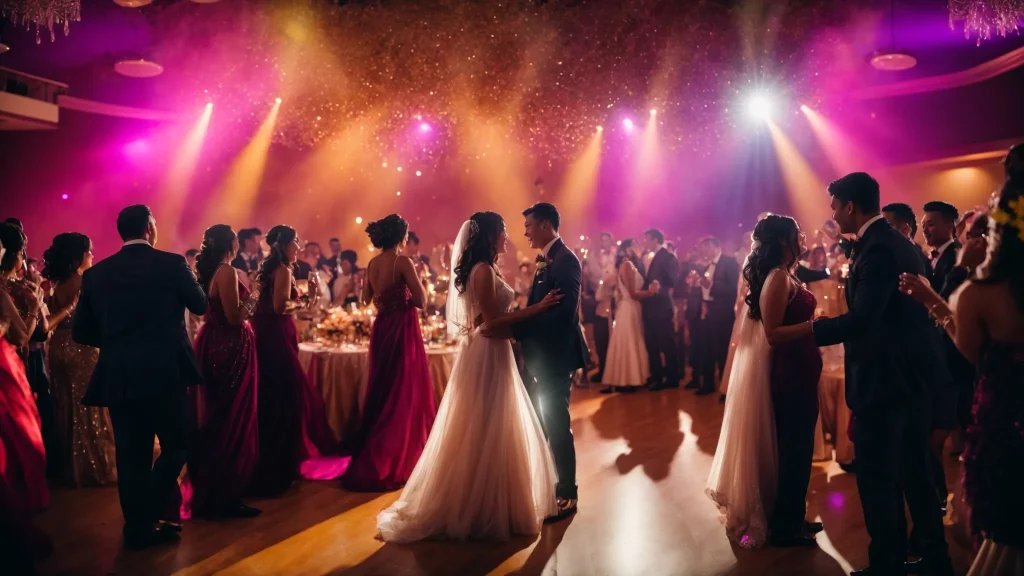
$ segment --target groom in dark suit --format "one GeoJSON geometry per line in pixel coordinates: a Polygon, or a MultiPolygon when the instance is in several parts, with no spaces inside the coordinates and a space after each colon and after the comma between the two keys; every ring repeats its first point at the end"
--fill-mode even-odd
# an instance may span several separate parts
{"type": "Polygon", "coordinates": [[[177,538],[178,527],[158,522],[163,512],[176,501],[177,479],[186,459],[187,402],[186,387],[200,382],[200,375],[184,324],[185,310],[200,316],[207,309],[207,298],[183,256],[155,250],[157,227],[149,207],[137,204],[123,209],[117,219],[117,229],[125,244],[120,251],[83,273],[81,294],[73,325],[73,340],[101,351],[82,403],[87,406],[108,407],[115,441],[119,496],[125,522],[123,533],[126,548],[139,549],[177,538]],[[160,440],[161,456],[153,463],[154,436],[160,440]]]}
{"type": "Polygon", "coordinates": [[[679,273],[679,265],[676,257],[665,248],[664,234],[655,228],[644,232],[645,249],[654,254],[644,274],[643,291],[657,286],[657,294],[641,301],[645,344],[647,349],[650,373],[649,385],[651,390],[659,390],[678,387],[681,376],[675,338],[673,295],[675,282],[679,273]]]}
{"type": "Polygon", "coordinates": [[[579,369],[584,368],[590,355],[580,326],[579,313],[582,271],[578,258],[562,241],[558,234],[560,217],[555,207],[547,203],[539,203],[524,211],[526,236],[532,248],[542,250],[528,299],[529,306],[539,302],[551,291],[557,291],[564,297],[560,304],[524,322],[512,326],[512,335],[521,343],[527,371],[534,381],[528,389],[549,440],[559,477],[556,493],[559,513],[554,519],[563,518],[575,513],[577,505],[576,460],[569,410],[572,375],[579,369]]]}
{"type": "Polygon", "coordinates": [[[867,173],[853,173],[829,184],[833,217],[843,233],[857,235],[845,291],[849,312],[838,317],[808,322],[804,328],[813,334],[819,347],[845,343],[846,400],[854,415],[853,431],[858,463],[857,484],[870,541],[869,548],[870,568],[853,574],[903,575],[907,553],[906,534],[901,531],[904,495],[920,540],[923,562],[932,574],[945,576],[953,574],[944,534],[938,499],[930,483],[928,465],[930,414],[929,393],[941,379],[949,378],[943,363],[936,362],[940,348],[935,328],[925,309],[897,289],[901,273],[923,274],[925,269],[916,247],[890,225],[880,213],[880,185],[867,173]]]}

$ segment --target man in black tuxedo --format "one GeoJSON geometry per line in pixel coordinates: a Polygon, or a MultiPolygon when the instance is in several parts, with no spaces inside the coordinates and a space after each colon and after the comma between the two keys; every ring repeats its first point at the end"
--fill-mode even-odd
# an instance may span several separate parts
{"type": "Polygon", "coordinates": [[[857,233],[845,290],[849,311],[842,316],[805,323],[804,329],[813,334],[819,347],[844,343],[846,368],[846,400],[854,415],[853,429],[858,461],[857,483],[870,540],[869,551],[871,567],[854,574],[903,575],[906,556],[906,534],[900,530],[904,495],[920,540],[923,560],[932,573],[944,576],[952,574],[937,498],[928,474],[929,392],[946,375],[945,368],[933,362],[939,353],[939,339],[926,310],[897,289],[901,273],[923,274],[924,267],[916,248],[886,222],[879,210],[879,184],[866,173],[853,173],[829,184],[833,217],[844,234],[857,233]]]}
{"type": "Polygon", "coordinates": [[[238,231],[238,239],[240,248],[238,253],[231,263],[233,267],[244,272],[247,278],[251,279],[258,270],[263,259],[263,255],[261,246],[262,236],[261,230],[257,228],[248,228],[238,231]]]}
{"type": "Polygon", "coordinates": [[[126,548],[138,549],[177,538],[177,527],[158,523],[162,513],[176,500],[178,476],[186,459],[186,435],[188,416],[186,387],[199,383],[200,374],[184,323],[185,310],[201,316],[208,306],[205,294],[183,256],[156,250],[157,227],[149,207],[134,204],[120,211],[116,227],[125,244],[120,251],[83,273],[81,294],[71,333],[76,342],[101,350],[82,403],[88,406],[108,407],[115,439],[119,497],[125,521],[124,536],[126,548]],[[161,454],[153,463],[154,435],[160,440],[161,454]]]}
{"type": "Polygon", "coordinates": [[[930,259],[924,252],[916,242],[916,235],[918,228],[917,219],[913,208],[907,204],[903,203],[890,203],[882,208],[883,215],[893,228],[912,242],[917,249],[919,255],[925,267],[925,273],[926,277],[930,277],[932,273],[932,267],[930,259]]]}
{"type": "Polygon", "coordinates": [[[644,339],[648,354],[650,373],[649,385],[651,390],[678,388],[681,375],[675,337],[674,314],[672,295],[679,268],[677,259],[664,246],[664,234],[655,228],[644,232],[645,250],[655,253],[645,272],[644,291],[657,285],[657,294],[641,301],[642,313],[644,324],[644,339]]]}
{"type": "Polygon", "coordinates": [[[708,267],[698,280],[702,295],[701,308],[701,315],[704,328],[702,336],[707,340],[701,364],[699,378],[698,395],[706,395],[715,393],[715,372],[717,367],[720,374],[724,373],[732,330],[735,320],[735,306],[738,294],[740,265],[734,257],[723,254],[720,241],[712,236],[701,241],[701,249],[705,260],[709,263],[708,267]]]}
{"type": "MultiPolygon", "coordinates": [[[[973,388],[975,372],[973,365],[962,355],[944,329],[935,327],[943,344],[942,349],[952,378],[948,385],[936,391],[933,399],[930,471],[940,501],[941,509],[945,511],[948,493],[942,460],[945,443],[951,431],[958,427],[958,400],[963,390],[973,388]]],[[[968,267],[958,265],[958,256],[962,246],[957,239],[957,225],[960,215],[955,207],[945,202],[935,201],[923,205],[922,229],[927,245],[932,248],[930,262],[932,270],[927,274],[931,287],[946,300],[972,274],[968,267]]]]}
{"type": "Polygon", "coordinates": [[[590,354],[579,321],[582,273],[580,261],[558,236],[560,217],[553,204],[539,203],[522,212],[525,218],[525,235],[531,247],[542,251],[528,299],[529,306],[539,302],[551,291],[557,291],[564,297],[560,304],[528,320],[510,327],[514,338],[521,343],[526,368],[533,381],[529,391],[550,443],[559,478],[556,490],[558,513],[553,519],[560,519],[575,513],[577,506],[576,459],[569,409],[572,376],[577,370],[586,367],[590,354]]]}

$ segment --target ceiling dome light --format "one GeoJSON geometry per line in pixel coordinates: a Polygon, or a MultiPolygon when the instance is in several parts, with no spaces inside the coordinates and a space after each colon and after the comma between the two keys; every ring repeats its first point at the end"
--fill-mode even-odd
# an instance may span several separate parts
{"type": "Polygon", "coordinates": [[[114,68],[116,72],[122,75],[134,78],[149,78],[161,75],[164,69],[160,64],[140,58],[136,59],[122,60],[115,63],[114,68]]]}
{"type": "Polygon", "coordinates": [[[894,50],[882,50],[874,54],[870,60],[870,64],[877,70],[885,72],[896,72],[910,69],[916,66],[917,62],[916,58],[907,53],[894,50]]]}
{"type": "Polygon", "coordinates": [[[151,4],[153,0],[114,0],[114,3],[120,6],[130,8],[137,8],[151,4]]]}

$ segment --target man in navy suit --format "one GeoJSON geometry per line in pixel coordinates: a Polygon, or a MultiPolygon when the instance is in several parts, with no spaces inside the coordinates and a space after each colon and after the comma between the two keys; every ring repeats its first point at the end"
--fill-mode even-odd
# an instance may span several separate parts
{"type": "Polygon", "coordinates": [[[125,244],[120,251],[83,273],[81,294],[73,325],[73,340],[101,351],[82,404],[109,408],[115,441],[119,497],[125,521],[124,542],[128,549],[142,549],[151,545],[177,539],[177,527],[160,523],[161,514],[176,501],[177,479],[186,459],[186,433],[188,416],[186,388],[200,382],[200,373],[185,328],[185,310],[201,316],[207,309],[207,298],[183,256],[156,250],[157,227],[149,207],[134,204],[120,211],[116,227],[125,244]],[[154,436],[160,440],[161,454],[153,463],[154,436]]]}
{"type": "Polygon", "coordinates": [[[919,539],[924,563],[933,575],[953,575],[936,494],[931,484],[928,469],[930,413],[930,392],[949,375],[944,365],[933,361],[941,353],[938,335],[927,311],[910,297],[897,291],[901,273],[923,274],[925,269],[917,248],[891,226],[880,213],[879,183],[866,173],[852,173],[828,185],[834,218],[843,233],[857,235],[845,291],[849,310],[839,317],[817,320],[803,325],[820,347],[844,343],[846,370],[846,400],[854,415],[853,431],[858,463],[857,484],[870,541],[869,548],[870,567],[854,574],[904,575],[908,540],[900,522],[905,498],[919,539]]]}
{"type": "Polygon", "coordinates": [[[643,290],[657,286],[657,294],[641,301],[645,344],[647,349],[650,372],[650,390],[678,388],[681,375],[675,337],[673,294],[675,282],[679,272],[679,265],[675,256],[665,248],[664,234],[655,228],[644,232],[645,249],[654,254],[645,272],[643,290]]]}

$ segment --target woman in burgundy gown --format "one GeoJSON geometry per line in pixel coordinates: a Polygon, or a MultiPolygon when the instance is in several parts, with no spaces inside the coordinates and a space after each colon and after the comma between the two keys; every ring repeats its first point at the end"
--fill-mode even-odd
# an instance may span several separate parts
{"type": "Polygon", "coordinates": [[[817,386],[822,367],[821,353],[811,337],[802,337],[798,326],[812,318],[817,300],[791,273],[806,243],[794,219],[770,214],[758,222],[753,233],[753,244],[742,273],[749,289],[735,339],[737,346],[728,383],[729,388],[722,428],[706,491],[724,515],[728,535],[744,547],[759,547],[767,541],[779,546],[814,545],[813,533],[821,530],[820,524],[805,522],[807,490],[811,471],[814,433],[818,412],[817,386]]]}
{"type": "Polygon", "coordinates": [[[214,225],[206,231],[196,264],[199,283],[208,294],[210,304],[194,345],[203,380],[201,386],[195,388],[198,431],[196,447],[188,463],[188,475],[192,488],[191,510],[196,516],[254,517],[260,510],[244,505],[242,499],[257,464],[259,440],[257,421],[257,366],[255,333],[246,318],[249,314],[245,306],[250,293],[239,280],[230,262],[238,250],[236,233],[228,225],[214,225]]]}
{"type": "Polygon", "coordinates": [[[408,480],[427,441],[436,413],[436,406],[425,349],[417,314],[424,304],[425,294],[413,263],[409,258],[400,256],[408,236],[408,223],[396,213],[369,225],[366,229],[374,246],[384,252],[369,262],[362,301],[374,300],[378,312],[371,331],[369,358],[370,368],[366,395],[359,432],[350,444],[352,460],[342,480],[343,486],[349,490],[374,492],[400,489],[408,480]]]}
{"type": "MultiPolygon", "coordinates": [[[[348,459],[329,456],[337,452],[337,446],[327,421],[322,397],[310,382],[298,359],[298,337],[290,306],[297,297],[292,271],[299,249],[296,231],[289,226],[277,225],[268,232],[266,239],[271,248],[269,256],[262,262],[256,285],[260,292],[255,312],[251,319],[256,338],[259,390],[257,406],[259,433],[259,459],[248,491],[255,496],[275,496],[283,494],[300,474],[306,479],[323,480],[339,477],[348,459]]],[[[315,302],[316,294],[312,291],[309,303],[315,302]]]]}
{"type": "MultiPolygon", "coordinates": [[[[17,573],[31,572],[30,540],[33,533],[31,522],[32,515],[48,505],[49,499],[46,476],[46,456],[42,437],[40,416],[27,377],[23,362],[17,353],[17,347],[27,345],[32,332],[23,320],[25,316],[34,317],[38,314],[39,302],[32,294],[17,305],[9,293],[5,282],[0,284],[0,554],[5,568],[17,573]]],[[[24,257],[19,250],[6,252],[0,239],[0,269],[10,269],[11,263],[24,257]]]]}

